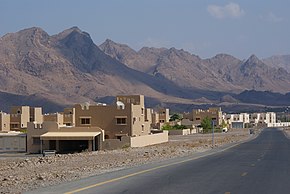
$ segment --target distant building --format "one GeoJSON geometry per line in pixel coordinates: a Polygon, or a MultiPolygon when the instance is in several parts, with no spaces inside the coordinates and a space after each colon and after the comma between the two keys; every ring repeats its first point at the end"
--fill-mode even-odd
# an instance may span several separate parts
{"type": "Polygon", "coordinates": [[[153,110],[151,110],[151,117],[152,119],[151,124],[151,128],[154,128],[161,129],[164,124],[169,122],[170,117],[169,113],[169,109],[167,108],[159,108],[156,112],[153,110]]]}
{"type": "Polygon", "coordinates": [[[229,114],[225,115],[225,120],[229,125],[229,127],[234,128],[243,128],[248,124],[250,123],[250,115],[247,113],[241,113],[237,114],[229,114]]]}
{"type": "Polygon", "coordinates": [[[75,108],[65,108],[63,114],[63,124],[67,126],[75,126],[75,108]]]}
{"type": "Polygon", "coordinates": [[[42,108],[40,107],[19,106],[14,106],[11,108],[10,115],[10,129],[16,131],[18,131],[22,129],[27,129],[27,123],[29,122],[33,122],[42,123],[43,121],[42,108]]]}
{"type": "Polygon", "coordinates": [[[6,113],[2,112],[0,112],[0,131],[10,131],[10,115],[6,113]]]}
{"type": "Polygon", "coordinates": [[[63,126],[64,124],[64,117],[63,113],[51,113],[49,114],[44,114],[43,117],[43,121],[46,122],[56,122],[59,126],[63,126]]]}
{"type": "Polygon", "coordinates": [[[250,123],[257,124],[265,124],[276,123],[276,113],[272,112],[268,112],[266,113],[254,113],[250,114],[250,123]]]}
{"type": "Polygon", "coordinates": [[[215,122],[213,123],[217,126],[220,126],[222,123],[222,112],[220,107],[216,107],[218,108],[210,108],[206,110],[197,109],[196,111],[195,108],[192,112],[188,113],[184,113],[183,116],[184,119],[188,119],[193,122],[194,126],[195,124],[196,126],[201,124],[202,120],[206,118],[207,117],[211,120],[215,122]]]}

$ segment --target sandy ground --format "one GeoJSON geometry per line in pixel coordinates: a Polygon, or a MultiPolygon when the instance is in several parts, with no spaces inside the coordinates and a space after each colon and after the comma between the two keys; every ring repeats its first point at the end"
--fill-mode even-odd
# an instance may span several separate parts
{"type": "MultiPolygon", "coordinates": [[[[0,156],[1,165],[0,166],[0,193],[20,193],[25,191],[69,181],[103,173],[120,169],[157,161],[164,160],[171,158],[189,155],[199,152],[203,152],[212,148],[212,134],[192,134],[194,135],[180,136],[169,136],[169,142],[161,144],[139,148],[126,148],[117,150],[107,151],[86,152],[82,153],[41,157],[30,157],[26,156],[10,157],[0,156]]],[[[230,132],[215,134],[215,147],[230,143],[242,141],[247,139],[250,137],[248,129],[241,129],[230,132]]]]}

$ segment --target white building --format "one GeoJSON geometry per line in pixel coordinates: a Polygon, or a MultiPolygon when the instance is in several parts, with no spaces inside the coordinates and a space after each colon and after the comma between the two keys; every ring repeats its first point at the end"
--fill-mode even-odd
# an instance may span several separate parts
{"type": "Polygon", "coordinates": [[[259,123],[262,124],[269,124],[276,123],[276,113],[272,112],[268,112],[266,113],[254,113],[250,114],[250,123],[259,124],[259,123]]]}

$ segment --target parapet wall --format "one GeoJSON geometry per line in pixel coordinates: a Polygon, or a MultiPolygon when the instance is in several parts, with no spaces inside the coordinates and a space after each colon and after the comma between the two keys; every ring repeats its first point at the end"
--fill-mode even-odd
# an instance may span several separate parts
{"type": "Polygon", "coordinates": [[[168,131],[163,131],[165,132],[155,134],[145,135],[135,137],[131,137],[125,136],[120,139],[106,139],[102,144],[102,149],[108,150],[119,149],[129,147],[142,147],[161,143],[168,142],[168,131]]]}
{"type": "Polygon", "coordinates": [[[159,133],[155,134],[141,136],[133,137],[129,138],[131,139],[131,147],[142,147],[150,145],[158,144],[161,143],[168,142],[168,131],[163,131],[163,133],[159,133]]]}

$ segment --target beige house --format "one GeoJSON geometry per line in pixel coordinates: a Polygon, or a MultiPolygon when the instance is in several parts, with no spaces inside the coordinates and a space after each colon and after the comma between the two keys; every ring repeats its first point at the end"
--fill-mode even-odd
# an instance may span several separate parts
{"type": "Polygon", "coordinates": [[[75,126],[75,108],[65,108],[63,114],[63,124],[67,126],[75,126]]]}
{"type": "Polygon", "coordinates": [[[61,153],[73,152],[78,151],[88,150],[89,151],[93,151],[102,149],[102,142],[104,138],[103,135],[104,134],[103,130],[98,127],[79,127],[63,126],[59,126],[57,122],[46,121],[41,124],[36,124],[38,123],[32,122],[28,123],[27,136],[27,153],[40,153],[44,150],[56,150],[61,153]]]}
{"type": "Polygon", "coordinates": [[[200,109],[194,110],[190,113],[184,113],[183,115],[183,119],[188,119],[193,122],[194,125],[200,125],[203,119],[207,118],[205,117],[211,118],[209,119],[215,122],[213,123],[217,126],[220,126],[222,123],[222,112],[220,107],[216,107],[218,108],[210,108],[206,110],[202,110],[200,109]]]}
{"type": "Polygon", "coordinates": [[[121,139],[122,136],[135,136],[148,135],[150,132],[150,123],[147,121],[145,121],[144,95],[134,95],[132,96],[117,96],[116,100],[116,104],[111,105],[99,104],[94,105],[86,104],[79,104],[75,105],[75,127],[99,127],[105,131],[105,139],[121,139]]]}
{"type": "Polygon", "coordinates": [[[170,118],[169,113],[169,109],[165,108],[159,108],[161,109],[157,109],[159,110],[155,112],[154,111],[150,109],[147,111],[150,111],[151,117],[150,115],[151,121],[151,127],[154,128],[161,129],[164,124],[164,123],[168,123],[170,118]]]}
{"type": "Polygon", "coordinates": [[[43,122],[42,109],[41,107],[37,107],[21,106],[14,106],[11,108],[10,115],[10,129],[13,130],[18,131],[22,129],[26,129],[27,127],[27,123],[30,122],[34,122],[34,121],[39,123],[43,122]]]}
{"type": "Polygon", "coordinates": [[[5,112],[0,112],[0,131],[10,131],[10,114],[4,113],[5,112]]]}
{"type": "Polygon", "coordinates": [[[56,122],[59,126],[63,126],[64,124],[64,117],[63,113],[51,113],[49,114],[44,114],[43,117],[43,121],[46,122],[56,122]]]}
{"type": "Polygon", "coordinates": [[[49,121],[53,121],[57,123],[61,126],[63,125],[68,126],[75,126],[75,108],[66,108],[65,107],[64,112],[57,113],[53,113],[45,114],[43,116],[43,120],[44,122],[49,121]]]}
{"type": "Polygon", "coordinates": [[[87,103],[83,104],[77,104],[72,108],[65,109],[63,113],[44,115],[44,122],[40,124],[36,122],[32,122],[28,124],[27,135],[27,149],[29,153],[36,153],[46,149],[51,149],[56,150],[59,152],[69,152],[85,150],[92,151],[102,149],[115,149],[130,146],[135,147],[149,145],[168,141],[168,133],[163,133],[151,135],[150,128],[150,123],[146,115],[144,104],[144,95],[134,95],[132,96],[116,96],[116,103],[112,105],[100,104],[91,104],[87,103]]]}

